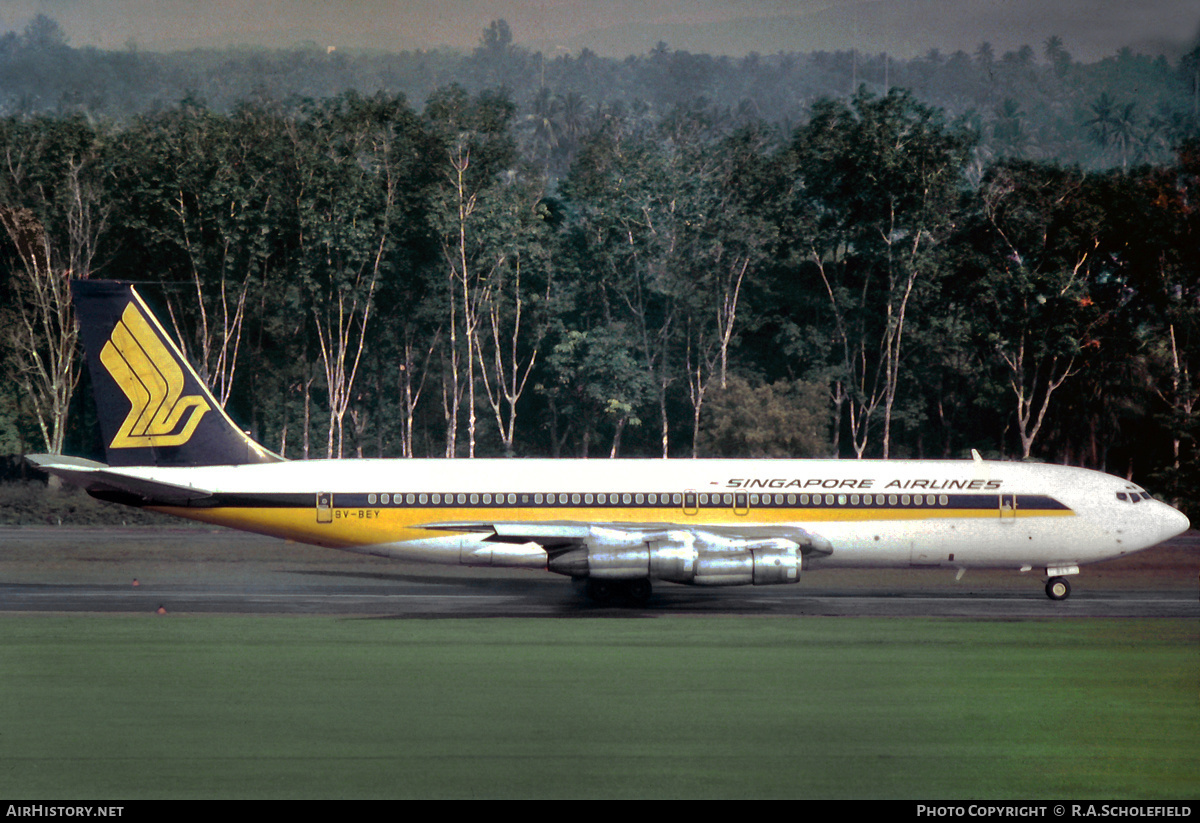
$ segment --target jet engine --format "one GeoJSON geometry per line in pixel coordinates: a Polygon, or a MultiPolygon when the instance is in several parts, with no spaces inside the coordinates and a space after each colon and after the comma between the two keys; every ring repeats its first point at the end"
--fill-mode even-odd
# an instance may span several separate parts
{"type": "Polygon", "coordinates": [[[612,580],[656,579],[685,584],[716,586],[780,584],[798,582],[802,565],[799,543],[783,538],[748,539],[727,537],[698,531],[675,530],[652,534],[595,527],[583,546],[554,555],[546,564],[549,571],[577,578],[612,580]]]}

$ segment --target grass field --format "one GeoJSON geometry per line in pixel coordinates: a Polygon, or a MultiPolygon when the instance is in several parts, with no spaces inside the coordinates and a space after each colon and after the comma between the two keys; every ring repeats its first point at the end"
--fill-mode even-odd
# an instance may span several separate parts
{"type": "Polygon", "coordinates": [[[438,797],[797,797],[1127,799],[1200,797],[1200,627],[1190,620],[985,621],[904,619],[410,620],[235,617],[88,616],[5,616],[0,627],[0,797],[40,799],[438,797]]]}

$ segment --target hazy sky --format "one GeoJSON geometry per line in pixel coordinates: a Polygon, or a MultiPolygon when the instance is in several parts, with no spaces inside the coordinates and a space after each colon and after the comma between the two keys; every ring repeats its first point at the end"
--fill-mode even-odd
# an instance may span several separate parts
{"type": "Polygon", "coordinates": [[[445,45],[467,50],[477,44],[482,30],[492,19],[507,19],[518,43],[547,51],[578,52],[584,45],[605,55],[643,54],[661,38],[673,48],[739,55],[751,51],[858,49],[904,56],[923,54],[932,48],[973,51],[981,41],[992,42],[998,54],[1028,42],[1040,55],[1045,38],[1058,33],[1076,59],[1096,60],[1127,44],[1145,52],[1165,52],[1174,57],[1191,45],[1200,31],[1200,2],[1193,0],[340,0],[0,0],[0,30],[20,30],[36,12],[59,20],[72,45],[157,50],[242,43],[281,47],[312,41],[323,47],[400,50],[445,45]]]}

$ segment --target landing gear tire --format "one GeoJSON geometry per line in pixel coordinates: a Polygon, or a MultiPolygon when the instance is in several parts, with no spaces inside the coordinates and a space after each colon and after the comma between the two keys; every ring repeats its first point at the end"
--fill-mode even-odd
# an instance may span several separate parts
{"type": "Polygon", "coordinates": [[[652,587],[649,579],[640,579],[621,581],[598,580],[588,579],[585,591],[587,597],[594,602],[601,605],[627,605],[640,606],[646,603],[652,594],[652,587]]]}
{"type": "Polygon", "coordinates": [[[1047,595],[1051,600],[1060,601],[1067,599],[1070,595],[1071,589],[1070,585],[1067,579],[1062,577],[1053,577],[1047,582],[1045,590],[1047,595]]]}
{"type": "Polygon", "coordinates": [[[625,592],[626,596],[631,604],[639,606],[645,604],[650,597],[652,591],[652,587],[649,579],[638,579],[627,582],[625,592]]]}
{"type": "Polygon", "coordinates": [[[616,588],[610,581],[589,579],[586,584],[585,592],[587,597],[594,602],[601,605],[610,605],[616,597],[616,588]]]}

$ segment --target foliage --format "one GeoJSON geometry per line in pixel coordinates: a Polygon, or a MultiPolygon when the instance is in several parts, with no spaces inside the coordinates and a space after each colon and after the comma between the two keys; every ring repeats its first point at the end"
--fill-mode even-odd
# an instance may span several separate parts
{"type": "Polygon", "coordinates": [[[779,381],[775,383],[755,385],[740,377],[731,377],[726,388],[714,390],[707,404],[707,412],[700,436],[699,453],[706,457],[775,458],[825,457],[829,454],[827,388],[819,384],[779,381]]]}
{"type": "MultiPolygon", "coordinates": [[[[535,102],[479,82],[522,76],[528,56],[498,24],[466,60],[476,79],[436,85],[419,111],[402,94],[347,92],[310,99],[246,94],[233,106],[208,106],[195,97],[120,121],[96,122],[74,115],[0,118],[0,209],[35,216],[49,240],[51,268],[135,280],[236,419],[287,456],[702,455],[959,456],[972,447],[993,455],[1069,461],[1146,479],[1178,499],[1194,494],[1200,395],[1200,231],[1195,143],[1170,158],[1129,146],[1107,147],[1109,171],[1031,158],[1044,133],[1032,102],[1010,90],[996,99],[1009,125],[998,131],[977,118],[952,119],[912,91],[859,89],[851,98],[815,98],[786,129],[754,113],[675,95],[723,81],[732,69],[663,49],[630,64],[624,83],[642,83],[642,68],[665,84],[628,103],[619,88],[593,103],[544,85],[535,102]]],[[[33,396],[12,379],[0,405],[0,437],[13,448],[31,448],[39,430],[33,396]]],[[[9,235],[0,244],[0,293],[10,329],[24,300],[22,246],[9,235]]],[[[1041,71],[1032,56],[931,57],[895,71],[954,64],[967,73],[984,64],[1010,79],[1041,71]]],[[[1047,42],[1045,82],[1091,89],[1061,42],[1047,42]]],[[[78,400],[63,400],[69,442],[90,443],[91,414],[78,400]]],[[[747,76],[795,77],[783,56],[741,62],[747,76]]],[[[548,67],[580,79],[584,62],[601,75],[613,66],[583,54],[548,67]]],[[[1100,136],[1120,99],[1115,89],[1087,126],[1100,136]]],[[[0,350],[5,376],[21,375],[15,336],[0,350]]],[[[1122,56],[1111,67],[1145,78],[1157,68],[1122,56]]],[[[808,65],[835,74],[840,57],[826,54],[808,65]]],[[[42,31],[39,49],[68,48],[42,31]]],[[[7,57],[35,54],[24,40],[7,57]]]]}
{"type": "Polygon", "coordinates": [[[65,486],[60,489],[51,488],[39,481],[0,482],[0,525],[10,526],[19,525],[84,526],[161,525],[165,518],[157,513],[94,499],[81,489],[65,486]]]}
{"type": "Polygon", "coordinates": [[[1097,167],[1145,162],[1168,163],[1177,141],[1198,128],[1194,94],[1197,58],[1195,50],[1175,61],[1123,49],[1094,63],[1080,63],[1060,36],[1000,54],[984,42],[972,53],[931,51],[910,59],[851,51],[753,54],[738,58],[692,53],[662,43],[646,53],[604,58],[586,49],[576,54],[531,52],[504,20],[493,21],[482,31],[478,47],[467,54],[443,49],[385,53],[324,50],[311,43],[276,51],[242,48],[154,54],[131,47],[115,51],[71,47],[55,21],[40,15],[23,31],[0,35],[0,114],[85,114],[123,120],[166,108],[187,96],[206,101],[215,112],[231,113],[248,99],[293,97],[325,100],[352,89],[367,97],[380,93],[422,102],[454,82],[472,96],[488,89],[507,88],[526,139],[536,146],[528,153],[557,175],[565,173],[585,131],[616,107],[658,119],[699,101],[730,128],[761,118],[786,131],[803,120],[813,100],[850,94],[862,86],[883,97],[893,88],[909,89],[922,103],[971,120],[981,139],[980,160],[1013,156],[1097,167]]]}

